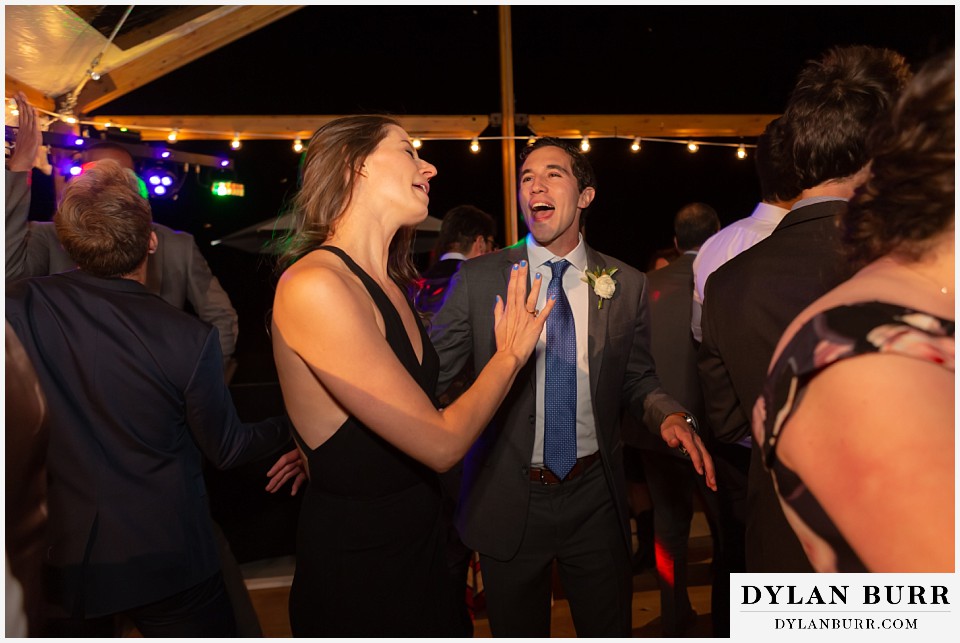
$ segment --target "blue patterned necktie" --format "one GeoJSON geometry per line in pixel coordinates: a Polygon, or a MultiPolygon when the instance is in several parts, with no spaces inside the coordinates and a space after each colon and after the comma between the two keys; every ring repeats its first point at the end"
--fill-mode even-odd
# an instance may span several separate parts
{"type": "Polygon", "coordinates": [[[544,394],[544,464],[559,478],[564,479],[574,465],[577,458],[576,435],[577,365],[574,317],[562,283],[564,273],[571,264],[565,260],[560,260],[550,264],[553,274],[547,290],[547,298],[555,297],[556,302],[546,323],[545,375],[544,394]]]}

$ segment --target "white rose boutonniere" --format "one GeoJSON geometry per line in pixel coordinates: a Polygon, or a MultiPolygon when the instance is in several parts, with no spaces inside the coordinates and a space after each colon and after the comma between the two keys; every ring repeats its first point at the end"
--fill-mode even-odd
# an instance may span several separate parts
{"type": "Polygon", "coordinates": [[[602,308],[603,300],[612,298],[616,290],[617,284],[612,276],[620,269],[615,267],[602,269],[598,266],[595,271],[584,271],[585,276],[580,279],[592,287],[595,293],[598,297],[598,309],[602,308]]]}

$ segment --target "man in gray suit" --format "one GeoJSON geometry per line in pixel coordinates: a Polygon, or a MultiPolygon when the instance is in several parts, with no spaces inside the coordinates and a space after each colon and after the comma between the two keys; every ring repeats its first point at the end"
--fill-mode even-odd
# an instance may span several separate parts
{"type": "MultiPolygon", "coordinates": [[[[713,536],[715,560],[720,551],[716,518],[717,508],[713,492],[702,487],[701,482],[675,449],[669,449],[648,431],[630,431],[625,428],[626,449],[637,448],[653,503],[654,529],[657,546],[656,570],[661,590],[661,624],[663,636],[682,636],[693,627],[696,615],[690,604],[687,580],[688,562],[687,551],[694,510],[694,498],[699,492],[704,501],[705,511],[713,536]]],[[[701,244],[720,229],[720,221],[714,209],[706,203],[690,203],[680,209],[674,219],[674,244],[680,256],[665,267],[646,273],[650,295],[651,347],[663,388],[699,418],[705,413],[697,366],[697,351],[690,329],[693,282],[693,263],[701,244]]],[[[722,615],[729,610],[729,576],[713,583],[712,612],[715,635],[729,636],[729,631],[718,635],[717,625],[727,621],[722,615]],[[725,595],[722,601],[714,600],[725,595]]]]}
{"type": "Polygon", "coordinates": [[[623,406],[658,431],[668,446],[684,449],[711,486],[715,486],[712,462],[683,407],[661,390],[650,352],[645,275],[588,247],[580,233],[583,214],[596,194],[593,172],[582,153],[564,140],[540,139],[521,153],[519,201],[530,234],[515,246],[462,263],[444,305],[435,317],[430,336],[441,358],[440,392],[471,357],[478,372],[495,352],[493,306],[496,295],[504,296],[511,266],[526,260],[543,281],[538,309],[551,297],[558,300],[533,359],[520,371],[502,407],[465,459],[458,522],[463,542],[480,553],[492,635],[549,637],[552,566],[555,560],[579,636],[627,637],[631,635],[631,546],[622,458],[620,411],[623,406]]]}
{"type": "MultiPolygon", "coordinates": [[[[156,251],[148,258],[146,287],[148,291],[158,295],[173,306],[183,309],[188,301],[200,319],[218,328],[223,356],[227,365],[235,349],[238,331],[238,318],[229,298],[198,249],[192,235],[155,223],[153,227],[159,242],[156,251]]],[[[29,174],[40,139],[40,130],[36,123],[34,109],[24,101],[18,103],[21,116],[21,130],[17,136],[18,146],[22,145],[19,160],[6,171],[6,257],[5,276],[7,283],[23,277],[44,276],[72,270],[77,266],[61,246],[52,222],[27,221],[30,204],[29,174]]],[[[123,167],[134,170],[133,158],[123,146],[101,142],[85,152],[84,161],[88,163],[104,159],[116,160],[123,167]]]]}

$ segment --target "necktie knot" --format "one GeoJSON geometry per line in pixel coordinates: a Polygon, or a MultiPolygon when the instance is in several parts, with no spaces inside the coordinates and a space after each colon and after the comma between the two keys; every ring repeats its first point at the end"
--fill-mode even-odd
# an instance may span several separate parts
{"type": "Polygon", "coordinates": [[[571,265],[570,262],[564,259],[560,259],[560,260],[549,263],[552,271],[552,279],[562,279],[565,272],[567,268],[571,265]]]}

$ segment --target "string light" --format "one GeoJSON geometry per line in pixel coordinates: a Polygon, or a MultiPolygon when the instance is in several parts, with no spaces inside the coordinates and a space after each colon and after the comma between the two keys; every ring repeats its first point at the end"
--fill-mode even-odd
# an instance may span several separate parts
{"type": "Polygon", "coordinates": [[[8,103],[8,107],[12,116],[19,116],[19,111],[17,107],[16,100],[10,99],[8,103]]]}
{"type": "MultiPolygon", "coordinates": [[[[240,143],[239,132],[233,131],[172,128],[168,126],[141,125],[134,122],[126,123],[117,123],[113,121],[80,120],[69,110],[59,113],[37,108],[38,112],[71,124],[89,125],[98,128],[115,128],[122,132],[165,132],[168,141],[176,142],[181,132],[190,134],[192,138],[209,140],[229,138],[232,146],[235,150],[240,143]]],[[[592,138],[615,139],[625,139],[631,142],[630,149],[634,152],[640,151],[643,143],[669,143],[686,145],[691,153],[697,152],[701,146],[726,147],[735,149],[738,158],[746,158],[749,153],[747,148],[756,148],[755,144],[696,141],[689,139],[625,136],[614,133],[609,135],[598,134],[592,138]]],[[[458,141],[469,140],[472,149],[475,140],[478,147],[480,140],[504,140],[508,139],[526,141],[526,145],[533,145],[538,139],[537,133],[527,135],[510,137],[496,136],[471,136],[427,137],[432,141],[458,141]]],[[[275,139],[288,141],[293,132],[286,134],[273,133],[247,132],[253,139],[275,139]]],[[[588,151],[591,146],[588,136],[579,136],[581,150],[588,151]]],[[[298,153],[302,151],[304,144],[298,135],[294,142],[294,150],[298,153]]],[[[16,103],[12,97],[7,97],[10,113],[16,116],[16,103]]],[[[417,149],[422,148],[423,138],[413,137],[410,143],[417,149]]],[[[559,138],[578,138],[560,135],[559,138]]]]}
{"type": "Polygon", "coordinates": [[[90,77],[93,81],[99,81],[101,78],[101,74],[91,69],[89,73],[90,77]]]}
{"type": "Polygon", "coordinates": [[[474,153],[478,153],[480,149],[479,141],[477,137],[474,137],[471,141],[470,146],[470,150],[474,153]]]}

